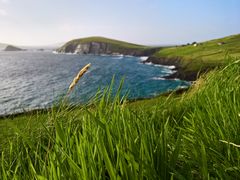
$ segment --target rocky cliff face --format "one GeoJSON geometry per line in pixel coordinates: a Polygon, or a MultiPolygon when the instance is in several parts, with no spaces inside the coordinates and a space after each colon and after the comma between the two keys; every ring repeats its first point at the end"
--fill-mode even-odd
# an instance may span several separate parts
{"type": "Polygon", "coordinates": [[[158,64],[170,66],[173,65],[178,69],[179,68],[181,68],[181,58],[177,57],[173,58],[169,58],[163,57],[161,58],[159,57],[152,56],[150,57],[145,61],[144,62],[144,63],[148,63],[150,62],[154,64],[158,64]]]}
{"type": "Polygon", "coordinates": [[[137,56],[147,56],[152,54],[156,52],[160,48],[129,48],[123,47],[116,45],[108,43],[98,42],[89,42],[87,43],[70,43],[65,45],[57,50],[57,52],[62,53],[66,53],[85,54],[115,54],[115,55],[119,54],[137,56]]]}
{"type": "Polygon", "coordinates": [[[148,63],[150,62],[154,64],[169,65],[173,65],[177,68],[174,70],[178,70],[173,74],[170,75],[164,78],[169,79],[173,79],[178,78],[182,80],[191,81],[195,81],[200,75],[209,71],[215,67],[208,66],[210,67],[206,67],[196,70],[191,70],[189,69],[181,63],[181,60],[183,60],[179,57],[170,58],[164,57],[158,57],[152,56],[142,63],[148,63]]]}

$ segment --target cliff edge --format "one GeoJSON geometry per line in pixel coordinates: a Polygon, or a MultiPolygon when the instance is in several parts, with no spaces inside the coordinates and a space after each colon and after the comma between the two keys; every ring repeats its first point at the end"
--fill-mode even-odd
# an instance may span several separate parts
{"type": "Polygon", "coordinates": [[[222,38],[198,43],[198,42],[189,43],[187,44],[178,46],[163,48],[147,59],[144,63],[148,63],[150,62],[155,64],[168,65],[175,65],[177,72],[167,77],[168,78],[178,78],[184,80],[192,81],[197,80],[198,76],[211,70],[215,68],[223,65],[228,63],[229,59],[234,59],[240,57],[240,33],[235,35],[229,36],[222,38]]]}
{"type": "Polygon", "coordinates": [[[102,54],[115,55],[124,54],[122,55],[143,56],[149,56],[157,52],[161,48],[157,47],[152,47],[134,44],[122,41],[110,39],[102,37],[90,37],[88,38],[76,39],[68,42],[58,49],[56,51],[59,53],[64,53],[85,54],[93,54],[97,55],[102,54]]]}

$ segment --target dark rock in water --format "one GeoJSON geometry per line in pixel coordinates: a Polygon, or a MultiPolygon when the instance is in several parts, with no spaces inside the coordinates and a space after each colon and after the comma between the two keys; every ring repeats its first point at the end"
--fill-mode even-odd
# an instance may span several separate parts
{"type": "Polygon", "coordinates": [[[23,51],[23,49],[10,45],[9,45],[3,50],[6,51],[23,51]]]}

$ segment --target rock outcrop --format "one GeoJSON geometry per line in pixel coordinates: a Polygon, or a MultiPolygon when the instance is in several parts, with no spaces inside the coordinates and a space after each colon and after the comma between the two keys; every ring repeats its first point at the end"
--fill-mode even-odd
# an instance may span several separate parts
{"type": "Polygon", "coordinates": [[[179,57],[172,58],[160,57],[150,56],[147,60],[142,63],[148,63],[150,62],[154,64],[158,64],[170,66],[173,65],[178,69],[181,67],[181,58],[179,57]]]}
{"type": "Polygon", "coordinates": [[[10,45],[9,45],[3,50],[6,51],[23,51],[23,49],[10,45]]]}

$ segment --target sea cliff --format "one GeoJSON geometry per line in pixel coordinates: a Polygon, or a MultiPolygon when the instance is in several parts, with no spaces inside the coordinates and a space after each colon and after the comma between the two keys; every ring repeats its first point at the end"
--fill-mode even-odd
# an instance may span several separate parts
{"type": "Polygon", "coordinates": [[[212,69],[214,67],[204,67],[197,69],[190,69],[182,64],[182,60],[181,57],[173,57],[169,58],[165,57],[159,57],[151,56],[145,61],[142,62],[145,63],[150,63],[164,65],[171,66],[175,66],[175,73],[165,77],[167,79],[175,79],[177,78],[182,80],[191,81],[195,81],[198,77],[200,75],[212,69]]]}
{"type": "Polygon", "coordinates": [[[151,47],[139,45],[134,44],[116,40],[99,37],[89,37],[91,38],[86,38],[73,40],[68,42],[64,45],[55,51],[59,53],[64,53],[85,54],[96,54],[94,55],[102,54],[117,55],[122,54],[122,55],[143,56],[149,56],[153,54],[159,50],[161,48],[157,47],[151,47]]]}
{"type": "Polygon", "coordinates": [[[192,81],[197,80],[198,76],[211,70],[218,67],[225,65],[229,63],[229,59],[238,59],[240,56],[240,34],[235,34],[237,35],[233,35],[221,38],[203,42],[196,43],[198,42],[191,43],[193,44],[188,43],[184,45],[174,46],[161,49],[146,60],[145,63],[150,62],[155,64],[170,65],[175,65],[177,72],[166,78],[178,78],[184,80],[192,81]]]}

